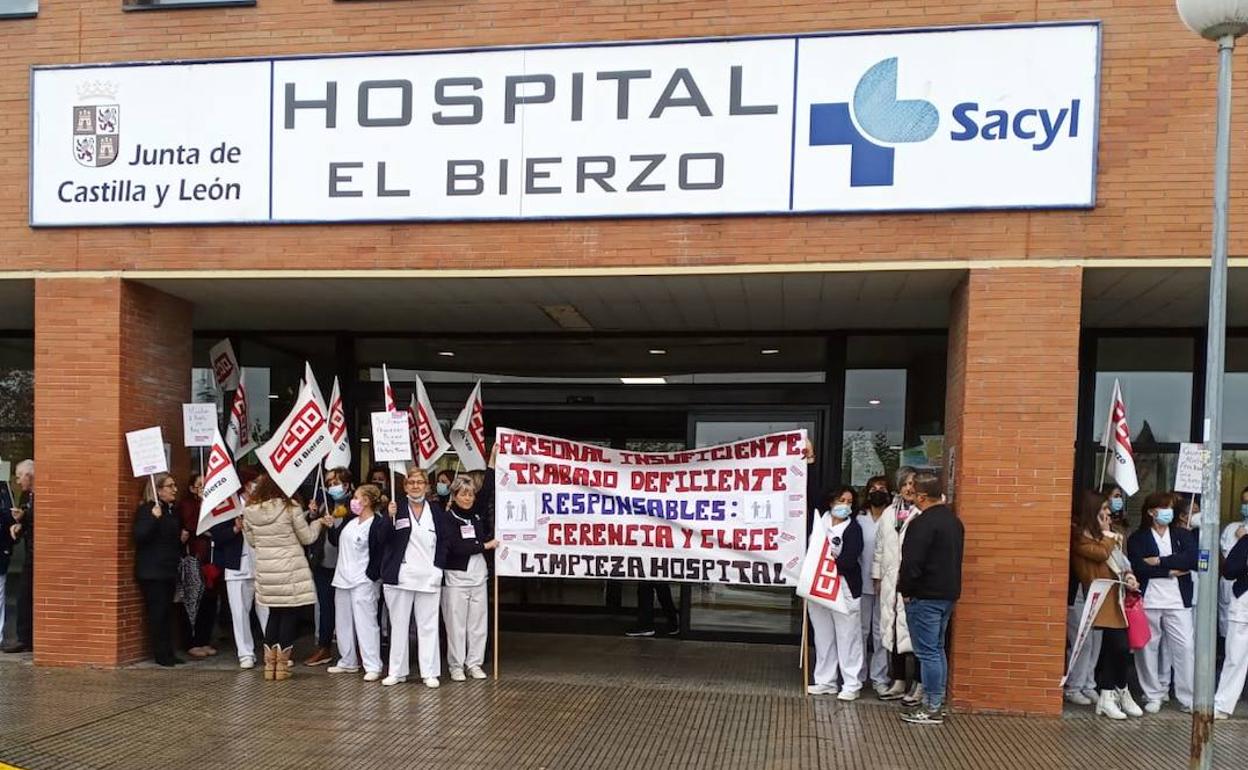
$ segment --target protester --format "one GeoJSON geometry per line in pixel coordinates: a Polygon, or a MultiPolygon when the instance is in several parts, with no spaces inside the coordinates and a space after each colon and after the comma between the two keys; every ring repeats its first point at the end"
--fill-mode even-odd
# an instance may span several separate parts
{"type": "Polygon", "coordinates": [[[857,701],[861,689],[863,664],[861,606],[862,581],[861,562],[863,547],[862,530],[854,515],[857,505],[855,489],[847,486],[837,489],[827,500],[827,510],[814,525],[824,527],[829,547],[836,559],[837,571],[848,594],[846,600],[847,612],[839,612],[815,602],[807,602],[815,648],[814,683],[808,687],[808,692],[815,695],[837,693],[838,701],[857,701]],[[839,693],[837,683],[839,669],[841,684],[839,693]]]}
{"type": "Polygon", "coordinates": [[[1125,537],[1127,522],[1126,495],[1123,489],[1114,484],[1103,488],[1103,492],[1107,497],[1110,510],[1111,522],[1116,530],[1125,537]]]}
{"type": "Polygon", "coordinates": [[[1143,712],[1135,703],[1128,689],[1128,672],[1132,655],[1128,642],[1122,592],[1123,584],[1130,590],[1138,590],[1139,585],[1121,548],[1123,536],[1114,529],[1109,498],[1096,492],[1084,491],[1081,497],[1078,520],[1072,539],[1071,551],[1072,567],[1086,595],[1093,581],[1103,579],[1115,581],[1091,624],[1102,632],[1102,644],[1096,666],[1096,680],[1099,691],[1096,713],[1118,721],[1131,716],[1142,716],[1143,712]]]}
{"type": "Polygon", "coordinates": [[[414,613],[417,633],[420,675],[427,687],[438,688],[441,662],[439,638],[439,617],[447,528],[446,515],[440,505],[427,499],[429,484],[428,474],[420,468],[411,468],[406,475],[404,500],[390,502],[388,509],[393,525],[387,532],[382,572],[383,589],[391,627],[389,674],[381,684],[391,686],[406,681],[409,671],[409,629],[414,613]]]}
{"type": "Polygon", "coordinates": [[[243,536],[243,517],[239,517],[215,525],[208,531],[214,542],[214,561],[224,571],[224,581],[234,640],[240,669],[252,669],[255,664],[255,646],[251,622],[253,607],[262,629],[266,628],[269,615],[268,608],[255,602],[255,560],[254,551],[243,536]]]}
{"type": "Polygon", "coordinates": [[[876,581],[872,579],[877,531],[892,498],[887,476],[876,476],[867,481],[863,494],[866,505],[857,516],[856,520],[862,532],[863,548],[860,564],[862,576],[866,578],[862,582],[861,615],[864,657],[869,647],[871,654],[862,671],[863,684],[871,683],[877,696],[884,697],[890,690],[891,680],[888,674],[888,654],[883,644],[881,631],[880,614],[875,587],[876,581]]]}
{"type": "Polygon", "coordinates": [[[896,473],[897,493],[892,502],[881,516],[882,523],[877,529],[871,576],[875,584],[875,593],[879,607],[882,644],[889,653],[890,674],[893,680],[893,686],[878,696],[883,700],[902,699],[905,706],[916,706],[922,698],[922,684],[916,680],[920,673],[913,651],[907,623],[906,608],[896,589],[901,561],[901,537],[908,522],[915,513],[913,503],[915,494],[914,483],[915,469],[903,465],[896,473]]]}
{"type": "Polygon", "coordinates": [[[377,607],[380,596],[379,583],[385,542],[388,535],[389,519],[376,514],[381,506],[381,491],[375,485],[367,484],[356,490],[350,501],[350,512],[342,528],[329,528],[328,537],[335,547],[337,560],[333,578],[338,644],[340,656],[336,664],[327,669],[328,673],[357,673],[362,660],[365,672],[364,681],[373,682],[381,678],[382,665],[377,607]]]}
{"type": "MultiPolygon", "coordinates": [[[[1241,530],[1248,530],[1248,486],[1240,492],[1240,503],[1238,509],[1238,516],[1224,527],[1220,536],[1220,547],[1224,560],[1241,536],[1241,530]]],[[[1219,636],[1229,640],[1229,627],[1231,607],[1235,598],[1233,591],[1233,581],[1223,577],[1219,582],[1218,609],[1218,622],[1219,636]]]]}
{"type": "Polygon", "coordinates": [[[945,699],[948,667],[945,646],[948,625],[956,602],[960,598],[964,534],[963,524],[945,502],[940,480],[934,473],[922,472],[914,477],[915,505],[921,514],[911,520],[902,536],[902,556],[896,591],[904,598],[914,652],[921,665],[924,688],[924,701],[902,715],[903,721],[920,724],[942,723],[947,710],[945,699]]]}
{"type": "MultiPolygon", "coordinates": [[[[1067,674],[1064,690],[1064,698],[1072,704],[1086,706],[1095,704],[1099,697],[1096,690],[1095,669],[1100,650],[1102,634],[1099,629],[1091,630],[1077,656],[1073,656],[1087,596],[1076,574],[1072,558],[1068,577],[1066,637],[1067,641],[1067,674]]],[[[1082,513],[1080,508],[1073,512],[1071,524],[1071,543],[1077,540],[1082,513]]]]}
{"type": "Polygon", "coordinates": [[[13,543],[25,541],[25,555],[16,611],[16,639],[2,648],[5,653],[33,652],[34,648],[34,635],[33,593],[35,564],[34,467],[33,460],[26,459],[18,464],[15,471],[20,497],[10,512],[13,522],[10,526],[10,539],[13,543]]]}
{"type": "MultiPolygon", "coordinates": [[[[1215,719],[1227,719],[1234,711],[1237,703],[1242,696],[1248,672],[1248,513],[1244,513],[1245,523],[1238,524],[1233,532],[1234,542],[1227,550],[1221,576],[1232,583],[1232,599],[1229,609],[1225,659],[1215,696],[1215,719]]],[[[1223,548],[1227,540],[1223,537],[1223,548]]]]}
{"type": "Polygon", "coordinates": [[[436,474],[434,487],[431,491],[430,496],[435,499],[445,508],[448,504],[451,493],[451,485],[458,476],[455,472],[450,469],[443,469],[436,474]]]}
{"type": "Polygon", "coordinates": [[[10,489],[7,480],[0,480],[0,643],[3,643],[7,605],[6,586],[15,537],[14,537],[16,522],[12,515],[14,507],[10,489]]]}
{"type": "Polygon", "coordinates": [[[137,508],[133,527],[136,575],[146,608],[151,645],[156,663],[164,667],[171,667],[185,662],[174,654],[172,617],[179,562],[188,534],[176,512],[177,483],[168,473],[161,473],[143,485],[142,501],[137,508]]]}
{"type": "Polygon", "coordinates": [[[391,474],[387,467],[378,465],[372,468],[368,475],[368,483],[375,485],[381,490],[384,501],[387,505],[392,499],[391,490],[391,474]]]}
{"type": "Polygon", "coordinates": [[[1135,656],[1138,679],[1145,699],[1144,711],[1157,714],[1167,693],[1160,680],[1161,662],[1160,651],[1163,644],[1168,646],[1174,668],[1175,696],[1183,712],[1190,712],[1192,707],[1194,664],[1194,631],[1192,613],[1194,590],[1191,572],[1197,568],[1198,548],[1194,535],[1174,522],[1175,496],[1168,492],[1155,492],[1144,498],[1139,529],[1128,538],[1127,549],[1133,572],[1139,581],[1151,635],[1148,645],[1135,656]]]}
{"type": "Polygon", "coordinates": [[[257,601],[268,608],[269,614],[264,632],[266,680],[284,680],[290,677],[290,664],[296,632],[297,609],[316,602],[314,583],[303,548],[315,541],[322,527],[332,526],[334,520],[327,514],[309,525],[299,505],[288,498],[269,476],[261,475],[256,479],[243,514],[243,534],[255,553],[255,581],[257,601]]]}
{"type": "Polygon", "coordinates": [[[184,553],[195,558],[199,566],[203,587],[203,591],[193,624],[185,614],[181,614],[184,637],[188,645],[188,654],[197,658],[213,656],[219,652],[211,643],[217,617],[221,582],[218,577],[219,568],[212,563],[213,540],[208,534],[196,535],[202,501],[203,481],[202,474],[193,471],[189,477],[186,491],[178,503],[176,511],[182,527],[189,535],[184,547],[184,553]]]}
{"type": "Polygon", "coordinates": [[[308,520],[318,519],[323,511],[329,513],[334,521],[333,527],[322,530],[317,539],[308,549],[308,556],[316,588],[317,600],[316,624],[317,630],[317,648],[304,662],[306,666],[320,666],[333,660],[332,645],[335,631],[336,609],[336,591],[333,585],[338,554],[331,533],[341,527],[349,514],[349,505],[354,492],[352,475],[348,468],[338,467],[325,472],[325,489],[318,493],[309,503],[308,520]]]}
{"type": "Polygon", "coordinates": [[[492,470],[486,476],[479,492],[470,476],[460,475],[451,484],[448,490],[450,501],[446,511],[449,516],[446,538],[438,545],[445,545],[444,587],[442,593],[442,613],[446,628],[448,669],[452,681],[465,681],[465,672],[474,679],[485,679],[486,675],[482,668],[488,631],[488,601],[486,585],[489,571],[484,554],[497,546],[488,512],[494,489],[494,475],[492,470]]]}

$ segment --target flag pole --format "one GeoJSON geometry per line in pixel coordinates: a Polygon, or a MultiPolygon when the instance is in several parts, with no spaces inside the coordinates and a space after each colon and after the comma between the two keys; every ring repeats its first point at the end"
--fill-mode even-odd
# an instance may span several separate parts
{"type": "Polygon", "coordinates": [[[153,496],[153,501],[156,506],[159,506],[159,502],[157,490],[155,483],[155,474],[149,474],[149,480],[153,496]]]}
{"type": "Polygon", "coordinates": [[[803,616],[803,622],[801,636],[800,665],[802,672],[802,691],[805,695],[809,680],[808,642],[809,634],[809,625],[808,602],[804,599],[802,604],[803,616]]]}

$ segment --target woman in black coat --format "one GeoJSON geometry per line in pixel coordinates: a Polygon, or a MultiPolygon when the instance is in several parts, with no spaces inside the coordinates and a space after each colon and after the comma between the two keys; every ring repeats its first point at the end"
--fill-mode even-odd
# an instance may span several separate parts
{"type": "Polygon", "coordinates": [[[172,616],[179,562],[183,545],[188,537],[174,506],[178,492],[176,481],[168,474],[157,474],[154,479],[156,499],[152,498],[152,484],[144,484],[143,501],[136,510],[134,526],[136,576],[145,602],[153,651],[156,663],[167,668],[185,662],[175,656],[173,644],[172,616]]]}

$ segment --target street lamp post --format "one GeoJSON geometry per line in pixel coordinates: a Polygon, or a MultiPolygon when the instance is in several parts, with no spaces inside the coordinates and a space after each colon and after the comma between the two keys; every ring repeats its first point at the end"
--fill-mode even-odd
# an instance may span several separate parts
{"type": "MultiPolygon", "coordinates": [[[[1202,496],[1206,510],[1220,512],[1223,389],[1225,348],[1229,175],[1232,56],[1236,38],[1248,32],[1248,0],[1177,0],[1178,12],[1184,23],[1203,37],[1218,43],[1219,61],[1216,118],[1213,243],[1209,287],[1204,436],[1209,471],[1202,496]]],[[[1196,622],[1196,667],[1189,768],[1211,769],[1217,623],[1216,614],[1219,517],[1215,512],[1214,520],[1201,526],[1199,583],[1196,622]]]]}

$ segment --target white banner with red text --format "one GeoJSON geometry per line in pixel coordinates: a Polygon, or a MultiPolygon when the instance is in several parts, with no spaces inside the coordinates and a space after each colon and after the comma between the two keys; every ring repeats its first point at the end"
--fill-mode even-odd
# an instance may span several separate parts
{"type": "Polygon", "coordinates": [[[713,447],[670,453],[630,452],[501,428],[497,429],[496,494],[497,571],[502,576],[645,580],[775,586],[795,586],[805,550],[807,482],[806,431],[777,433],[713,447]]]}

